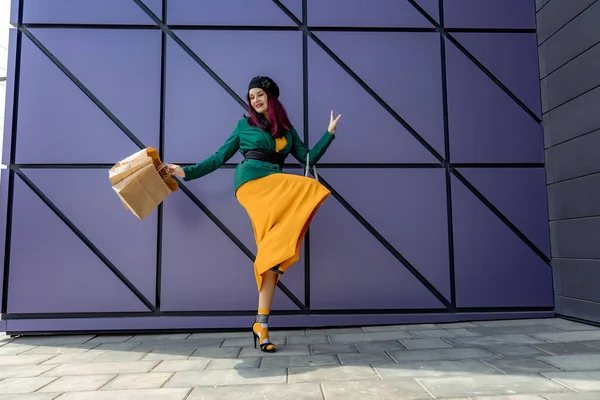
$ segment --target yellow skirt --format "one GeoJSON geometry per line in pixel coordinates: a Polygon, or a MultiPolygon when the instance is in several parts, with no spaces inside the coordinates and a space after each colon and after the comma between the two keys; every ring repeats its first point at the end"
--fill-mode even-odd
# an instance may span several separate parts
{"type": "Polygon", "coordinates": [[[278,173],[244,183],[237,191],[236,196],[241,205],[245,208],[252,222],[257,248],[257,253],[254,265],[254,270],[257,286],[260,292],[262,285],[262,274],[274,267],[279,266],[279,270],[283,272],[293,264],[298,261],[302,244],[306,231],[316,212],[327,197],[331,194],[329,190],[312,178],[283,173],[278,173]]]}

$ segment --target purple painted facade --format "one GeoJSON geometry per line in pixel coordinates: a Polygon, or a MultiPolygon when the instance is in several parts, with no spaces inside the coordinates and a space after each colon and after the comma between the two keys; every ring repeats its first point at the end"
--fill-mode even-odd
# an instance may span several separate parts
{"type": "MultiPolygon", "coordinates": [[[[300,261],[282,277],[283,287],[275,293],[273,326],[282,327],[438,322],[552,315],[553,301],[548,222],[533,0],[463,0],[437,1],[374,0],[370,3],[342,0],[222,0],[207,7],[195,0],[12,0],[11,23],[20,29],[11,32],[3,162],[11,168],[2,172],[0,248],[5,261],[0,279],[2,321],[9,332],[32,332],[244,328],[250,324],[257,297],[250,256],[256,251],[251,223],[233,193],[233,166],[242,159],[239,154],[214,174],[186,184],[143,222],[126,211],[110,187],[107,171],[112,164],[145,145],[159,148],[164,161],[187,164],[203,160],[221,145],[245,111],[239,103],[252,76],[267,73],[282,87],[281,97],[300,136],[311,146],[327,127],[329,109],[344,114],[336,140],[321,161],[319,175],[334,192],[315,217],[300,261]],[[480,28],[477,33],[464,33],[465,28],[480,28]]],[[[289,173],[302,173],[301,167],[290,158],[289,173]]]]}

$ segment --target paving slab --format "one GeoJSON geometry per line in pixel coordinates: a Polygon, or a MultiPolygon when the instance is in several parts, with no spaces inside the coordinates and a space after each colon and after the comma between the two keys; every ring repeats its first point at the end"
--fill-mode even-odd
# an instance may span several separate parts
{"type": "Polygon", "coordinates": [[[59,378],[41,389],[40,392],[53,393],[75,392],[86,391],[95,391],[99,389],[117,376],[108,374],[108,375],[71,376],[64,376],[59,378]]]}
{"type": "Polygon", "coordinates": [[[126,374],[120,375],[115,378],[102,387],[102,390],[117,390],[140,389],[154,389],[161,388],[167,380],[173,376],[173,373],[169,373],[151,372],[152,373],[138,374],[126,374]]]}
{"type": "Polygon", "coordinates": [[[135,361],[133,362],[112,362],[90,363],[83,363],[63,364],[58,366],[43,374],[43,376],[56,376],[83,375],[115,374],[134,373],[147,373],[159,363],[156,361],[135,361]]]}
{"type": "Polygon", "coordinates": [[[314,345],[309,345],[311,353],[315,355],[324,354],[330,354],[351,353],[358,353],[357,347],[353,345],[348,345],[344,344],[340,345],[320,344],[314,345]]]}
{"type": "Polygon", "coordinates": [[[537,344],[532,346],[539,349],[540,349],[553,355],[562,355],[581,354],[600,353],[600,349],[587,344],[591,342],[567,342],[565,343],[555,343],[537,344]]]}
{"type": "Polygon", "coordinates": [[[503,334],[497,335],[475,337],[451,338],[444,339],[456,346],[460,347],[483,346],[517,345],[529,345],[546,343],[542,340],[525,334],[503,334]]]}
{"type": "Polygon", "coordinates": [[[524,395],[519,395],[497,396],[474,397],[473,397],[469,399],[471,400],[546,400],[545,398],[540,395],[530,394],[526,394],[524,395]]]}
{"type": "Polygon", "coordinates": [[[400,378],[440,377],[461,376],[478,376],[501,375],[502,372],[479,360],[464,360],[460,361],[427,361],[397,364],[385,364],[381,365],[377,364],[373,366],[383,380],[392,380],[400,378]]]}
{"type": "Polygon", "coordinates": [[[487,349],[495,353],[500,355],[505,358],[531,358],[537,356],[545,356],[550,354],[546,352],[535,346],[522,345],[524,346],[486,346],[487,349]]]}
{"type": "Polygon", "coordinates": [[[306,368],[302,367],[294,367],[288,369],[289,378],[289,383],[314,382],[339,381],[370,380],[380,380],[379,376],[371,366],[343,366],[339,367],[318,367],[320,368],[310,367],[306,368]]]}
{"type": "Polygon", "coordinates": [[[287,382],[287,372],[285,368],[271,368],[267,369],[251,369],[229,370],[199,371],[195,371],[177,372],[165,385],[166,388],[188,388],[200,386],[218,386],[241,385],[254,385],[277,384],[282,384],[287,382]]]}
{"type": "Polygon", "coordinates": [[[30,393],[28,394],[0,394],[0,400],[53,400],[57,398],[61,393],[30,393]]]}
{"type": "Polygon", "coordinates": [[[419,378],[419,380],[428,391],[436,398],[468,396],[471,397],[501,395],[532,394],[567,392],[570,390],[557,383],[538,375],[495,375],[491,376],[463,377],[419,378]]]}
{"type": "Polygon", "coordinates": [[[543,372],[556,372],[560,370],[542,361],[534,359],[492,359],[484,361],[493,367],[498,369],[506,374],[531,374],[543,372]]]}
{"type": "Polygon", "coordinates": [[[412,350],[419,349],[425,349],[446,348],[450,348],[454,347],[449,343],[439,338],[430,338],[428,339],[413,339],[401,340],[400,343],[408,349],[412,350]]]}
{"type": "MultiPolygon", "coordinates": [[[[593,371],[591,372],[559,372],[543,373],[542,375],[576,391],[581,392],[589,392],[596,391],[600,392],[600,372],[598,371],[593,371]]],[[[598,393],[598,397],[600,400],[600,393],[598,393]]]]}
{"type": "Polygon", "coordinates": [[[396,351],[389,351],[388,353],[393,359],[399,363],[405,362],[420,361],[457,360],[468,359],[498,358],[497,355],[487,350],[480,348],[452,348],[450,349],[436,349],[418,350],[396,351]]]}
{"type": "Polygon", "coordinates": [[[330,334],[329,337],[332,344],[343,344],[362,343],[386,341],[415,338],[407,331],[390,331],[388,332],[381,332],[346,334],[330,334]]]}
{"type": "Polygon", "coordinates": [[[262,363],[261,368],[276,368],[299,367],[328,366],[335,366],[340,365],[339,359],[334,355],[310,355],[308,356],[293,356],[271,357],[264,357],[262,363]]]}
{"type": "Polygon", "coordinates": [[[598,400],[600,397],[600,392],[590,392],[586,393],[573,393],[551,394],[545,394],[545,400],[598,400]]]}
{"type": "Polygon", "coordinates": [[[207,387],[195,388],[187,400],[228,400],[232,399],[247,400],[292,400],[324,400],[319,383],[298,383],[295,384],[253,385],[250,391],[247,387],[238,386],[220,387],[207,387]]]}
{"type": "Polygon", "coordinates": [[[538,357],[536,358],[565,371],[600,371],[600,354],[579,354],[575,355],[553,356],[544,356],[538,357]]]}
{"type": "Polygon", "coordinates": [[[327,400],[364,400],[387,399],[410,400],[430,400],[431,396],[428,393],[417,381],[409,379],[401,379],[394,381],[389,381],[367,382],[363,381],[345,382],[323,382],[323,391],[327,400]]]}
{"type": "Polygon", "coordinates": [[[184,400],[192,389],[151,389],[149,390],[125,390],[115,391],[93,392],[74,392],[62,394],[55,400],[141,400],[184,400]]]}
{"type": "MultiPolygon", "coordinates": [[[[209,364],[214,361],[209,358],[194,358],[196,359],[184,360],[167,360],[159,363],[156,367],[151,370],[154,372],[176,372],[193,371],[197,371],[206,369],[209,364]]],[[[241,361],[243,365],[246,360],[237,360],[233,359],[233,361],[241,361]]],[[[219,359],[219,361],[231,360],[229,359],[219,359]]]]}
{"type": "Polygon", "coordinates": [[[468,329],[461,328],[459,329],[448,329],[426,330],[420,330],[414,331],[408,330],[412,335],[417,338],[453,338],[468,337],[479,336],[479,334],[468,329]]]}
{"type": "Polygon", "coordinates": [[[384,352],[378,353],[354,354],[350,353],[340,354],[337,355],[342,365],[368,365],[377,364],[396,363],[389,355],[384,352]]]}
{"type": "Polygon", "coordinates": [[[390,350],[401,351],[406,350],[406,347],[399,342],[398,340],[392,341],[385,340],[385,341],[366,343],[360,343],[354,345],[360,353],[378,353],[384,351],[392,351],[390,350]]]}
{"type": "Polygon", "coordinates": [[[10,378],[4,379],[0,381],[0,393],[5,394],[14,394],[29,393],[34,392],[42,388],[58,378],[52,377],[34,377],[32,378],[10,378]]]}
{"type": "Polygon", "coordinates": [[[570,332],[548,333],[543,333],[531,334],[535,337],[543,340],[547,342],[576,342],[591,341],[600,340],[600,330],[591,330],[589,331],[576,331],[570,332]]]}

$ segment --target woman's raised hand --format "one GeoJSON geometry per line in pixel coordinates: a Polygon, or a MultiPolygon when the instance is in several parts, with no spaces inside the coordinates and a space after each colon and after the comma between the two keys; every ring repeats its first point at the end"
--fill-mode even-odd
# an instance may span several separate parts
{"type": "Polygon", "coordinates": [[[182,168],[178,165],[172,164],[167,164],[167,171],[171,174],[180,178],[185,178],[185,173],[182,168]]]}
{"type": "Polygon", "coordinates": [[[331,134],[335,134],[337,126],[337,124],[341,116],[341,114],[339,114],[334,120],[334,112],[335,111],[331,110],[329,127],[328,128],[328,132],[331,134]]]}

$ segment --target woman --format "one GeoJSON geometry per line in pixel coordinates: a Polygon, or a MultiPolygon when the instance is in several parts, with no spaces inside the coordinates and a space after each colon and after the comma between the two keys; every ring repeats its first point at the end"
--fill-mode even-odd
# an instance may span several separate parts
{"type": "Polygon", "coordinates": [[[254,272],[259,293],[258,310],[252,329],[255,349],[257,338],[262,352],[275,352],[277,348],[269,341],[268,322],[274,291],[280,275],[299,259],[301,246],[306,230],[319,207],[331,193],[315,179],[283,173],[282,168],[285,159],[290,154],[301,163],[305,163],[308,156],[310,166],[315,165],[335,138],[336,127],[341,115],[334,119],[331,111],[329,127],[311,151],[307,148],[290,122],[283,106],[279,101],[279,87],[270,77],[256,76],[249,84],[247,96],[249,116],[241,119],[223,146],[213,155],[196,165],[185,167],[169,164],[170,173],[187,181],[199,178],[216,170],[240,150],[245,159],[236,167],[234,182],[236,197],[250,217],[258,250],[254,264],[254,272]]]}

